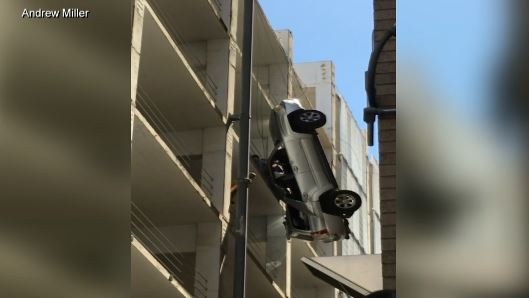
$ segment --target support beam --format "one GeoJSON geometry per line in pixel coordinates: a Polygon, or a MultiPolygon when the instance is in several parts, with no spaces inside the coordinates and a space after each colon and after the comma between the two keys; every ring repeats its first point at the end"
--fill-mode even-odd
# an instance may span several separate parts
{"type": "Polygon", "coordinates": [[[225,127],[211,127],[203,130],[202,137],[202,173],[201,171],[202,186],[210,191],[210,198],[214,206],[219,212],[223,212],[225,195],[225,190],[226,182],[224,178],[226,171],[227,164],[226,147],[225,127]]]}
{"type": "Polygon", "coordinates": [[[133,138],[134,116],[134,109],[136,106],[136,98],[138,81],[140,60],[141,52],[141,45],[143,30],[144,5],[142,0],[136,0],[134,3],[133,20],[132,31],[131,54],[131,142],[133,138]]]}
{"type": "Polygon", "coordinates": [[[195,282],[196,291],[195,296],[198,297],[204,296],[209,297],[219,297],[219,285],[220,279],[219,275],[220,265],[220,241],[221,227],[219,223],[198,223],[197,228],[196,267],[195,282]]]}

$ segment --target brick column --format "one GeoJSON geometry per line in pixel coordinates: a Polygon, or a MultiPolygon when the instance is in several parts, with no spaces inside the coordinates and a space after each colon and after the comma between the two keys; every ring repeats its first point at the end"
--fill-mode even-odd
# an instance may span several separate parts
{"type": "MultiPolygon", "coordinates": [[[[382,259],[383,283],[385,289],[396,289],[396,167],[396,117],[379,117],[378,126],[379,158],[380,164],[380,187],[381,215],[382,259]]],[[[393,37],[386,45],[381,54],[377,68],[376,84],[377,94],[376,100],[379,107],[396,107],[396,41],[393,37]]],[[[374,0],[374,39],[378,43],[384,34],[396,21],[396,0],[374,0]]]]}

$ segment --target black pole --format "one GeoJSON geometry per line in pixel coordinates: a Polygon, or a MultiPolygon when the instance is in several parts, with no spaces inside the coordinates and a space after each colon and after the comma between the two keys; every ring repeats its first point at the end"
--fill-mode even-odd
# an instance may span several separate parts
{"type": "Polygon", "coordinates": [[[396,109],[378,109],[376,102],[376,88],[375,84],[376,72],[376,67],[381,53],[385,45],[393,35],[396,37],[396,25],[394,24],[384,35],[379,43],[374,48],[371,54],[366,75],[366,80],[367,106],[364,110],[364,120],[367,124],[367,138],[368,146],[373,146],[374,142],[374,125],[377,115],[396,115],[396,109]]]}
{"type": "Polygon", "coordinates": [[[235,257],[234,280],[234,298],[245,298],[246,264],[247,222],[247,209],[248,197],[249,175],[250,135],[251,111],[252,61],[254,0],[244,0],[243,38],[242,43],[242,88],[240,100],[240,123],[239,149],[240,157],[238,171],[238,180],[237,197],[235,215],[235,257]]]}

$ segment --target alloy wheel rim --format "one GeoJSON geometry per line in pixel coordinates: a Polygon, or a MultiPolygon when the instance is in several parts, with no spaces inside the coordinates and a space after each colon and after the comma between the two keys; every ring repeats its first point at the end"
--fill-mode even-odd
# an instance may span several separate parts
{"type": "Polygon", "coordinates": [[[310,123],[318,121],[322,118],[321,117],[320,113],[313,111],[309,111],[302,113],[300,116],[300,120],[307,123],[310,123]]]}
{"type": "Polygon", "coordinates": [[[336,197],[334,201],[335,201],[335,205],[343,209],[349,209],[355,206],[356,202],[355,198],[352,196],[348,194],[341,194],[336,197]]]}

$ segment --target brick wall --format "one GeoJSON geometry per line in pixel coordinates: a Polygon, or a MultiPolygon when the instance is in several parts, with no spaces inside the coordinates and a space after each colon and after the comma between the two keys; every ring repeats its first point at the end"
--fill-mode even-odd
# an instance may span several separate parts
{"type": "MultiPolygon", "coordinates": [[[[381,232],[382,242],[382,262],[384,289],[396,289],[396,117],[379,117],[378,126],[379,158],[380,166],[380,184],[381,216],[382,228],[381,232]]],[[[380,57],[377,69],[376,83],[377,95],[376,100],[379,107],[396,107],[396,41],[393,37],[386,45],[380,57]]],[[[396,0],[374,0],[374,36],[376,43],[380,40],[384,34],[396,21],[396,0]]]]}

